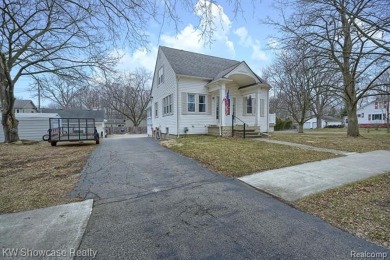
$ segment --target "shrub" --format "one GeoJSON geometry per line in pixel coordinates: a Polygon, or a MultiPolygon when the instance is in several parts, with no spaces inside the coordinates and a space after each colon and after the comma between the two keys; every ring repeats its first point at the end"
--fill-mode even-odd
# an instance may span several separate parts
{"type": "Polygon", "coordinates": [[[287,119],[283,120],[282,119],[277,117],[276,119],[276,123],[274,128],[276,132],[277,131],[288,129],[291,129],[292,125],[292,123],[291,119],[287,119]]]}

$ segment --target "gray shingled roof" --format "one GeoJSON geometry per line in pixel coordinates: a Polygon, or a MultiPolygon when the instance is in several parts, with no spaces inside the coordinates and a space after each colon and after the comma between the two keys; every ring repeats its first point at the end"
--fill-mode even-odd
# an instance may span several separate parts
{"type": "Polygon", "coordinates": [[[221,58],[202,54],[161,46],[160,48],[165,55],[176,74],[181,75],[200,77],[209,79],[213,79],[223,71],[240,63],[239,61],[221,58]]]}
{"type": "Polygon", "coordinates": [[[56,109],[42,108],[42,113],[58,113],[58,115],[62,118],[94,118],[96,122],[97,121],[103,121],[104,119],[104,111],[102,110],[86,110],[66,109],[56,109]]]}
{"type": "Polygon", "coordinates": [[[22,109],[31,104],[32,107],[35,108],[36,108],[36,107],[32,100],[24,100],[16,99],[14,103],[14,108],[17,109],[22,109]]]}

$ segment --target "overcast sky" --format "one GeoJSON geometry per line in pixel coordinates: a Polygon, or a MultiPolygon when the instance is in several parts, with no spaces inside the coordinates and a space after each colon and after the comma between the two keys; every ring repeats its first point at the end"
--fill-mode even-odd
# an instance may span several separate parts
{"type": "MultiPolygon", "coordinates": [[[[195,12],[191,14],[188,10],[176,10],[182,22],[179,24],[178,33],[172,24],[162,24],[152,21],[147,32],[150,37],[150,42],[147,48],[139,48],[134,50],[120,49],[114,50],[124,55],[117,69],[122,72],[133,70],[138,67],[143,67],[153,73],[158,47],[160,45],[200,53],[247,62],[254,72],[260,74],[262,69],[271,63],[273,56],[272,46],[277,43],[273,40],[272,35],[275,35],[274,29],[269,26],[261,24],[260,20],[270,16],[275,18],[275,9],[272,8],[272,0],[267,0],[255,1],[255,9],[251,1],[247,0],[241,2],[245,13],[234,16],[233,7],[223,1],[219,1],[222,5],[221,12],[218,12],[218,8],[214,7],[216,30],[213,38],[214,42],[211,46],[204,43],[200,36],[200,32],[195,29],[199,21],[199,16],[195,12]]],[[[17,84],[15,93],[17,98],[32,99],[37,105],[37,98],[32,98],[32,94],[27,89],[29,80],[23,77],[17,84]]]]}

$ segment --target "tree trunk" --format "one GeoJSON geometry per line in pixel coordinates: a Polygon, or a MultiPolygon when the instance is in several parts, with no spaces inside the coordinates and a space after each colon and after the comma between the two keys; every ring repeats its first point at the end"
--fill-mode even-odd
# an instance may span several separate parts
{"type": "Polygon", "coordinates": [[[348,104],[347,103],[348,122],[347,135],[353,137],[358,137],[360,136],[359,129],[357,114],[356,115],[357,111],[356,105],[348,104]]]}
{"type": "Polygon", "coordinates": [[[14,83],[11,78],[10,71],[7,65],[6,59],[4,54],[0,52],[0,93],[1,105],[2,123],[4,135],[4,143],[10,143],[14,142],[19,141],[18,130],[18,121],[15,116],[14,107],[15,98],[14,95],[14,83]]]}
{"type": "Polygon", "coordinates": [[[389,114],[390,110],[389,112],[390,108],[389,110],[390,104],[390,94],[388,94],[388,96],[386,97],[388,97],[387,101],[386,112],[387,128],[387,133],[390,133],[390,117],[389,119],[390,112],[389,114]]]}
{"type": "Polygon", "coordinates": [[[15,116],[13,109],[12,109],[11,113],[3,113],[2,111],[2,123],[4,135],[4,143],[10,143],[14,142],[19,141],[18,128],[18,123],[19,123],[15,116]]]}
{"type": "Polygon", "coordinates": [[[316,118],[317,124],[316,122],[317,126],[317,129],[321,129],[322,127],[322,119],[320,115],[317,115],[316,118]]]}
{"type": "Polygon", "coordinates": [[[298,123],[298,133],[304,133],[303,127],[304,123],[298,123]]]}

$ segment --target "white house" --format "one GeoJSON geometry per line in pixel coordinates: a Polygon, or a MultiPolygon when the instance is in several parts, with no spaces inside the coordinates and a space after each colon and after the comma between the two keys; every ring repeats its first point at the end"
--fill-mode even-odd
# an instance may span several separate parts
{"type": "MultiPolygon", "coordinates": [[[[335,118],[330,116],[322,116],[321,119],[321,128],[323,128],[331,126],[340,126],[343,124],[342,119],[335,118]]],[[[315,117],[313,117],[304,123],[304,129],[313,129],[317,128],[317,118],[315,117]]]]}
{"type": "Polygon", "coordinates": [[[384,99],[376,99],[376,100],[369,103],[363,106],[357,110],[358,122],[359,126],[364,127],[380,126],[384,126],[387,122],[388,108],[388,101],[384,99]]]}
{"type": "Polygon", "coordinates": [[[236,118],[233,125],[243,125],[244,122],[262,132],[269,132],[273,130],[274,117],[269,115],[269,85],[252,71],[245,61],[232,60],[206,55],[160,46],[155,67],[152,88],[152,100],[148,109],[148,134],[157,127],[163,132],[178,136],[185,133],[192,134],[204,134],[231,135],[232,113],[236,118]],[[225,102],[227,95],[230,101],[227,106],[225,102]]]}

